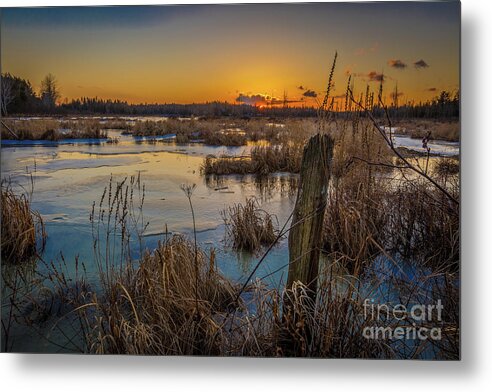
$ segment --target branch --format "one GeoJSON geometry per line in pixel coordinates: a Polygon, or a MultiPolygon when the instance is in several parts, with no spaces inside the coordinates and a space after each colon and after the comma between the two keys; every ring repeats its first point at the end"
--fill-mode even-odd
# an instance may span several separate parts
{"type": "MultiPolygon", "coordinates": [[[[365,107],[354,99],[352,90],[349,88],[350,96],[351,100],[362,110],[366,113],[375,128],[381,135],[389,147],[398,158],[405,164],[407,168],[413,171],[427,180],[446,196],[450,201],[458,205],[459,205],[459,201],[454,197],[442,186],[433,179],[426,173],[420,169],[411,164],[397,149],[393,144],[392,140],[390,140],[386,134],[385,130],[378,125],[376,120],[370,111],[365,107]]],[[[385,110],[386,115],[389,118],[387,111],[385,110]]]]}

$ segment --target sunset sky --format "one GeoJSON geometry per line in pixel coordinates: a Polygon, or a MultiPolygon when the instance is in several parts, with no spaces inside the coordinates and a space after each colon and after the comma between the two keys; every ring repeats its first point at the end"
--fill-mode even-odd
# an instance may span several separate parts
{"type": "Polygon", "coordinates": [[[290,100],[315,104],[315,95],[321,95],[326,86],[333,55],[338,50],[339,59],[335,75],[335,95],[343,94],[349,72],[354,75],[356,89],[363,90],[368,83],[376,90],[382,72],[385,76],[385,90],[389,93],[397,83],[404,100],[427,100],[442,90],[455,91],[459,86],[460,6],[458,1],[427,3],[359,3],[173,6],[36,8],[2,9],[1,34],[1,70],[29,80],[37,92],[42,78],[48,73],[55,74],[64,100],[83,96],[120,99],[130,102],[186,103],[218,100],[261,104],[266,96],[283,99],[284,90],[290,100]]]}

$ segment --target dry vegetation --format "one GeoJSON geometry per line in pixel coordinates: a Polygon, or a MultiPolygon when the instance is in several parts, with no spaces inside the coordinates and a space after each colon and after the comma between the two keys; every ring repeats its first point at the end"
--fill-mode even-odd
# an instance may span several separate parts
{"type": "Polygon", "coordinates": [[[281,145],[256,146],[252,148],[250,156],[232,156],[224,155],[217,157],[213,155],[209,155],[205,158],[200,171],[205,175],[246,174],[252,174],[265,175],[277,172],[299,173],[303,148],[303,144],[285,143],[281,145]]]}
{"type": "MultiPolygon", "coordinates": [[[[4,124],[17,134],[20,140],[58,140],[64,138],[103,138],[107,136],[106,130],[111,129],[120,130],[129,135],[150,137],[163,135],[176,134],[176,143],[202,142],[209,145],[242,146],[250,142],[267,141],[274,145],[283,145],[288,143],[297,144],[305,142],[306,138],[316,132],[317,123],[315,119],[302,120],[298,119],[287,119],[269,120],[261,118],[247,119],[179,119],[171,118],[160,120],[130,120],[115,118],[94,118],[89,117],[77,119],[59,118],[3,119],[4,124]]],[[[400,120],[396,125],[399,133],[406,134],[414,138],[423,138],[430,130],[432,139],[451,141],[459,141],[460,125],[457,121],[443,121],[420,119],[400,120]]],[[[2,139],[11,139],[15,138],[2,123],[1,128],[2,139]]],[[[338,123],[351,122],[341,118],[338,123]]]]}
{"type": "Polygon", "coordinates": [[[256,251],[264,245],[271,245],[275,240],[277,235],[277,231],[274,226],[274,219],[276,218],[264,210],[260,208],[258,201],[254,197],[246,200],[245,204],[236,204],[223,211],[222,215],[226,224],[226,235],[230,238],[233,248],[237,250],[256,251]]]}
{"type": "Polygon", "coordinates": [[[121,272],[116,272],[106,292],[102,295],[93,297],[89,311],[80,310],[79,314],[91,333],[86,336],[86,346],[93,353],[171,355],[220,355],[221,336],[220,323],[234,300],[235,290],[231,283],[222,277],[214,268],[214,253],[206,254],[199,249],[196,259],[199,267],[198,290],[195,291],[194,245],[180,237],[172,237],[151,254],[146,251],[136,268],[128,264],[121,272]],[[95,320],[94,313],[101,316],[95,320]]]}
{"type": "Polygon", "coordinates": [[[42,218],[38,212],[31,209],[29,197],[25,194],[16,195],[10,185],[7,181],[2,181],[1,190],[1,208],[2,212],[1,227],[1,250],[2,260],[6,263],[22,263],[32,258],[37,253],[37,243],[43,248],[46,235],[42,218]]]}
{"type": "Polygon", "coordinates": [[[2,139],[16,139],[9,129],[14,132],[19,140],[45,140],[56,141],[62,139],[89,138],[99,139],[100,138],[106,138],[107,135],[102,126],[99,120],[90,118],[86,119],[72,120],[42,119],[16,120],[10,119],[4,119],[0,125],[2,139]]]}
{"type": "Polygon", "coordinates": [[[299,173],[302,155],[305,144],[309,137],[315,133],[316,127],[315,121],[311,120],[305,120],[301,121],[288,121],[281,127],[274,124],[257,122],[250,122],[251,129],[244,134],[256,141],[268,141],[268,143],[256,145],[252,148],[250,156],[230,156],[226,155],[218,156],[210,155],[205,158],[201,168],[203,175],[250,174],[265,175],[277,172],[299,173]]]}
{"type": "Polygon", "coordinates": [[[84,117],[74,119],[60,117],[62,118],[36,118],[16,119],[12,118],[4,119],[1,128],[2,139],[37,140],[50,140],[54,141],[66,138],[107,138],[107,129],[120,130],[127,135],[151,137],[166,135],[176,135],[175,141],[179,143],[200,142],[210,145],[239,146],[247,145],[248,142],[267,141],[278,143],[290,141],[299,141],[298,135],[305,137],[306,129],[313,128],[313,121],[292,119],[282,120],[276,123],[261,118],[247,119],[232,119],[228,118],[210,119],[201,119],[193,118],[189,119],[167,118],[160,120],[149,120],[139,119],[84,117]],[[9,129],[15,133],[16,137],[9,129]]]}
{"type": "Polygon", "coordinates": [[[399,132],[406,134],[413,138],[424,138],[430,131],[432,139],[436,139],[450,141],[459,141],[460,137],[460,125],[459,121],[436,121],[419,119],[421,120],[407,120],[399,122],[396,126],[400,127],[399,132]]]}

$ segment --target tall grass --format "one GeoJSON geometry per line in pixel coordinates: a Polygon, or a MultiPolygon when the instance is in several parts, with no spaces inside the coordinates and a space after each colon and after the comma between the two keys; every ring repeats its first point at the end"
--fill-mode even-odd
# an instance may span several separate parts
{"type": "Polygon", "coordinates": [[[16,195],[13,190],[11,184],[6,181],[2,181],[1,188],[1,208],[2,212],[1,227],[1,250],[2,260],[6,263],[23,263],[30,259],[37,253],[38,245],[43,248],[46,240],[46,234],[43,220],[39,212],[32,210],[29,197],[25,194],[16,195]]]}
{"type": "Polygon", "coordinates": [[[233,248],[237,250],[256,251],[265,245],[269,245],[274,242],[279,231],[275,229],[274,220],[276,218],[261,208],[256,198],[249,198],[244,205],[239,203],[232,206],[221,212],[226,225],[226,234],[232,243],[233,248]]]}
{"type": "Polygon", "coordinates": [[[201,251],[197,254],[201,283],[198,289],[198,309],[195,300],[195,247],[182,237],[176,236],[158,246],[153,253],[145,252],[137,267],[129,265],[115,278],[109,293],[93,299],[90,305],[97,317],[84,309],[79,309],[79,314],[91,332],[87,337],[86,347],[93,353],[172,355],[206,355],[220,354],[221,335],[220,322],[234,298],[234,287],[217,272],[213,263],[213,253],[207,255],[201,251]]]}

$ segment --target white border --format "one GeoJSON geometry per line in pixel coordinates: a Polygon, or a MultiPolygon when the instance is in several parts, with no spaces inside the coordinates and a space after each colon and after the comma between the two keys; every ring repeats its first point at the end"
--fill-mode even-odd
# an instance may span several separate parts
{"type": "MultiPolygon", "coordinates": [[[[91,389],[116,391],[184,390],[215,391],[297,390],[336,391],[357,390],[366,392],[386,390],[409,391],[431,390],[462,391],[488,391],[492,383],[492,348],[490,330],[492,323],[490,304],[492,297],[489,288],[492,284],[491,230],[492,158],[491,93],[492,53],[490,47],[492,41],[491,2],[482,0],[462,0],[462,256],[462,362],[452,362],[332,360],[257,359],[237,358],[194,358],[102,357],[74,355],[32,355],[0,354],[0,382],[2,390],[32,390],[39,391],[50,390],[91,391],[91,389]]],[[[101,2],[84,0],[60,1],[38,1],[2,0],[1,6],[100,5],[101,2]]],[[[145,4],[162,4],[166,1],[145,1],[105,0],[104,5],[145,4]]],[[[175,3],[188,4],[201,2],[181,0],[175,3]]],[[[213,3],[227,3],[232,2],[217,0],[213,3]]],[[[259,1],[240,1],[246,3],[259,1]]]]}

